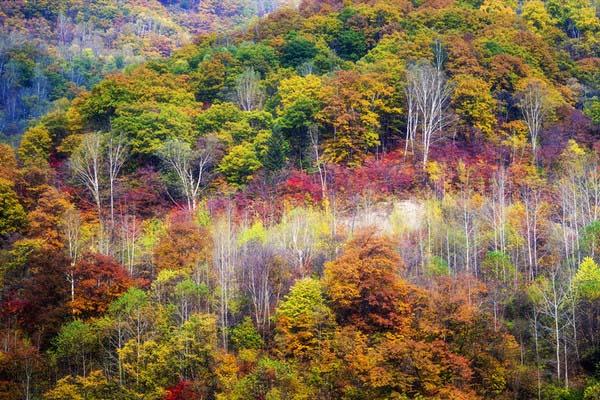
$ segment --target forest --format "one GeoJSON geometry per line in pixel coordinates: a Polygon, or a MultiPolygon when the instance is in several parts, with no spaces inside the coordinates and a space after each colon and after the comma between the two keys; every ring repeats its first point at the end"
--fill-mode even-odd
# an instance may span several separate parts
{"type": "Polygon", "coordinates": [[[600,400],[600,3],[596,0],[304,0],[300,2],[238,1],[20,0],[0,3],[0,219],[0,399],[13,400],[384,400],[474,400],[479,399],[600,400]]]}
{"type": "Polygon", "coordinates": [[[10,143],[18,143],[18,138],[31,122],[48,112],[55,102],[64,98],[73,99],[83,90],[88,90],[106,75],[153,58],[170,55],[175,49],[192,42],[195,35],[204,32],[226,32],[249,22],[287,3],[293,4],[293,0],[111,0],[8,0],[0,2],[0,131],[4,140],[10,143]]]}

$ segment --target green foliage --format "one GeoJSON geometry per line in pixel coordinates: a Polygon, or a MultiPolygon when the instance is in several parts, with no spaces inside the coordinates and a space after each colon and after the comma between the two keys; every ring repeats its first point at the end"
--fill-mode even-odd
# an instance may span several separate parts
{"type": "Polygon", "coordinates": [[[594,301],[600,299],[600,267],[596,264],[592,258],[587,257],[583,260],[578,269],[573,280],[573,284],[577,294],[588,301],[594,301]]]}
{"type": "Polygon", "coordinates": [[[278,67],[279,62],[276,51],[270,46],[260,43],[254,43],[244,42],[235,48],[234,55],[235,57],[240,63],[243,68],[252,68],[263,76],[278,67]]]}
{"type": "Polygon", "coordinates": [[[222,159],[219,165],[219,171],[227,178],[228,182],[237,185],[243,185],[249,182],[252,178],[252,176],[262,165],[257,155],[254,147],[252,143],[244,143],[233,147],[232,147],[228,154],[222,159]]]}
{"type": "Polygon", "coordinates": [[[571,389],[555,385],[546,385],[542,390],[542,398],[549,400],[577,400],[581,399],[580,393],[575,389],[571,389]]]}
{"type": "Polygon", "coordinates": [[[79,363],[83,364],[77,368],[80,372],[86,371],[86,359],[95,349],[98,343],[98,338],[91,325],[79,320],[75,320],[62,326],[60,331],[53,341],[52,357],[58,362],[78,365],[79,363]]]}
{"type": "Polygon", "coordinates": [[[238,241],[239,244],[242,245],[252,242],[265,243],[267,239],[267,231],[263,224],[260,220],[256,220],[251,226],[244,230],[239,234],[238,241]]]}
{"type": "Polygon", "coordinates": [[[429,276],[433,277],[446,276],[450,275],[451,271],[449,267],[447,262],[442,257],[434,256],[430,258],[428,265],[427,264],[425,273],[429,276]]]}
{"type": "Polygon", "coordinates": [[[132,287],[117,299],[111,303],[108,310],[111,315],[130,315],[139,312],[140,309],[147,305],[149,299],[147,293],[140,289],[132,287]]]}
{"type": "Polygon", "coordinates": [[[125,134],[131,147],[132,154],[137,155],[151,155],[157,152],[163,143],[171,139],[179,139],[185,141],[192,141],[194,134],[194,127],[191,119],[189,115],[189,111],[173,105],[163,104],[143,104],[141,105],[124,108],[119,111],[117,116],[112,121],[112,127],[115,132],[121,132],[125,134]]]}
{"type": "Polygon", "coordinates": [[[288,35],[284,44],[281,49],[281,62],[283,66],[290,67],[297,67],[313,58],[317,53],[317,49],[314,43],[305,38],[297,32],[290,32],[288,35]]]}
{"type": "Polygon", "coordinates": [[[266,357],[259,360],[255,371],[237,382],[232,394],[229,398],[239,400],[250,398],[263,398],[267,400],[281,400],[288,398],[302,400],[312,398],[303,383],[299,378],[298,372],[289,364],[283,361],[266,357]]]}
{"type": "Polygon", "coordinates": [[[585,227],[581,239],[581,243],[582,247],[586,250],[593,256],[596,254],[600,254],[600,221],[595,221],[585,227]]]}
{"type": "Polygon", "coordinates": [[[42,166],[48,162],[51,149],[52,140],[49,130],[42,126],[36,126],[29,129],[23,134],[18,151],[19,158],[22,163],[29,166],[33,165],[42,166]]]}
{"type": "Polygon", "coordinates": [[[600,382],[598,382],[593,380],[587,384],[584,390],[583,396],[583,400],[596,400],[600,399],[600,382]]]}
{"type": "Polygon", "coordinates": [[[214,363],[214,358],[217,351],[217,334],[216,319],[214,315],[206,314],[194,314],[180,327],[175,331],[169,341],[171,344],[169,350],[172,354],[167,359],[169,364],[183,376],[191,376],[201,382],[208,387],[212,386],[214,363]]]}
{"type": "Polygon", "coordinates": [[[250,317],[245,317],[240,323],[231,329],[230,337],[231,343],[236,350],[250,349],[261,350],[264,346],[264,341],[256,329],[250,317]]]}
{"type": "Polygon", "coordinates": [[[18,232],[25,227],[27,221],[25,212],[13,188],[12,183],[4,179],[0,178],[0,238],[5,239],[10,235],[18,232]]]}
{"type": "Polygon", "coordinates": [[[515,268],[511,261],[510,256],[500,251],[491,251],[486,254],[482,264],[482,269],[486,277],[486,278],[496,280],[502,282],[509,282],[513,279],[516,272],[515,268]]]}
{"type": "Polygon", "coordinates": [[[203,136],[209,133],[219,131],[225,123],[238,122],[243,119],[243,113],[234,103],[216,103],[198,116],[196,122],[197,129],[201,136],[203,136]]]}
{"type": "Polygon", "coordinates": [[[523,18],[535,29],[540,32],[544,32],[548,30],[552,26],[556,23],[555,22],[547,11],[544,2],[537,0],[531,0],[524,4],[523,9],[523,18]]]}
{"type": "Polygon", "coordinates": [[[326,303],[324,298],[322,284],[317,280],[308,278],[296,281],[289,293],[276,310],[275,318],[276,322],[276,335],[275,339],[278,349],[284,356],[304,358],[309,357],[318,349],[318,343],[330,334],[335,324],[332,312],[326,303]]]}
{"type": "Polygon", "coordinates": [[[351,61],[357,61],[367,53],[367,48],[366,37],[364,31],[348,26],[348,20],[352,18],[357,12],[351,8],[345,8],[340,12],[339,19],[343,21],[346,26],[336,34],[335,39],[332,41],[331,46],[341,58],[351,61]]]}
{"type": "Polygon", "coordinates": [[[594,124],[599,125],[600,125],[600,100],[596,98],[593,99],[585,103],[584,108],[584,113],[591,119],[594,124]]]}

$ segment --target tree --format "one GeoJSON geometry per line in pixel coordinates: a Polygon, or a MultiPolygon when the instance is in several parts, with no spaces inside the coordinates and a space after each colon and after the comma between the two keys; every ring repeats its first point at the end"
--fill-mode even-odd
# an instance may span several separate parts
{"type": "Polygon", "coordinates": [[[324,143],[324,156],[329,162],[357,165],[364,157],[367,151],[379,144],[379,138],[378,129],[380,125],[378,110],[394,110],[388,107],[385,101],[395,90],[382,81],[381,77],[374,74],[367,74],[363,75],[354,71],[340,71],[322,87],[321,98],[325,106],[317,115],[317,120],[329,129],[327,140],[324,143]]]}
{"type": "Polygon", "coordinates": [[[180,188],[183,193],[186,200],[188,210],[192,212],[196,210],[201,193],[202,183],[206,176],[207,170],[215,159],[216,147],[217,147],[216,138],[210,136],[199,141],[197,150],[193,150],[189,144],[183,141],[176,139],[166,142],[159,152],[161,158],[177,176],[180,188]]]}
{"type": "Polygon", "coordinates": [[[195,136],[194,127],[192,117],[194,113],[193,109],[161,102],[134,103],[122,109],[112,121],[112,131],[121,133],[126,137],[133,156],[142,158],[155,155],[166,141],[176,139],[191,142],[195,136]]]}
{"type": "Polygon", "coordinates": [[[276,333],[275,340],[279,352],[285,357],[302,360],[316,356],[320,348],[320,344],[331,335],[335,326],[334,315],[326,303],[324,296],[322,283],[312,278],[304,278],[295,282],[288,294],[278,307],[275,314],[276,333]]]}
{"type": "Polygon", "coordinates": [[[287,251],[289,255],[294,261],[295,274],[302,276],[307,275],[310,271],[311,264],[317,248],[320,234],[328,229],[318,211],[310,209],[296,208],[285,213],[279,225],[275,236],[277,244],[287,251]]]}
{"type": "Polygon", "coordinates": [[[174,364],[176,369],[179,371],[179,376],[185,379],[200,382],[204,388],[203,392],[207,395],[214,390],[214,380],[215,356],[217,352],[217,326],[215,316],[210,314],[195,314],[178,329],[174,333],[170,340],[172,353],[168,360],[170,364],[174,364]]]}
{"type": "Polygon", "coordinates": [[[21,271],[23,278],[18,281],[17,286],[13,283],[4,289],[12,295],[7,300],[17,299],[20,305],[14,311],[22,329],[29,334],[36,346],[46,349],[50,340],[58,331],[68,312],[67,304],[69,297],[65,278],[68,260],[62,251],[45,248],[39,243],[33,243],[25,250],[27,251],[23,258],[25,270],[21,271]]]}
{"type": "Polygon", "coordinates": [[[62,216],[59,228],[64,239],[66,252],[70,260],[70,265],[67,271],[66,278],[70,285],[70,298],[72,305],[75,299],[75,279],[74,274],[75,266],[80,259],[82,251],[81,217],[79,213],[75,208],[71,207],[66,209],[62,216]]]}
{"type": "Polygon", "coordinates": [[[124,293],[134,282],[127,274],[123,267],[111,258],[100,254],[95,254],[81,259],[75,266],[73,273],[73,278],[75,282],[74,299],[71,305],[76,315],[80,315],[85,317],[101,315],[108,309],[110,303],[124,293]]]}
{"type": "Polygon", "coordinates": [[[17,160],[16,160],[14,148],[10,145],[1,143],[0,146],[0,178],[11,182],[15,180],[18,171],[17,160]]]}
{"type": "Polygon", "coordinates": [[[98,133],[86,134],[82,139],[81,144],[72,155],[70,161],[70,166],[76,179],[88,190],[94,201],[99,220],[102,222],[102,212],[101,183],[103,170],[104,154],[102,150],[102,136],[98,133]]]}
{"type": "Polygon", "coordinates": [[[260,334],[256,329],[250,317],[245,317],[239,324],[232,328],[230,338],[233,348],[239,351],[246,349],[252,349],[259,350],[263,348],[265,344],[263,339],[260,334]]]}
{"type": "Polygon", "coordinates": [[[120,171],[127,158],[128,148],[126,145],[122,134],[116,135],[109,133],[104,139],[106,150],[106,167],[108,174],[109,193],[110,205],[110,213],[111,229],[115,230],[115,212],[114,208],[115,192],[115,188],[120,171]]]}
{"type": "Polygon", "coordinates": [[[281,50],[281,61],[284,66],[296,67],[310,60],[317,54],[316,45],[296,32],[291,32],[286,38],[286,40],[281,50]]]}
{"type": "Polygon", "coordinates": [[[324,284],[328,295],[332,302],[332,307],[341,323],[351,324],[366,332],[374,332],[401,329],[406,321],[405,310],[402,306],[402,299],[408,295],[409,289],[406,283],[398,278],[398,272],[402,270],[404,264],[388,239],[377,237],[373,231],[367,231],[359,234],[347,243],[341,256],[325,265],[324,278],[324,284]]]}
{"type": "Polygon", "coordinates": [[[50,151],[51,151],[52,139],[49,131],[43,126],[38,125],[29,129],[23,134],[18,151],[20,161],[25,165],[31,165],[42,166],[49,161],[50,151]]]}
{"type": "Polygon", "coordinates": [[[591,119],[594,124],[599,125],[600,125],[600,99],[596,98],[593,99],[585,103],[584,108],[584,113],[591,119]]]}
{"type": "Polygon", "coordinates": [[[100,400],[110,398],[116,400],[127,400],[133,395],[129,390],[110,379],[108,379],[102,371],[94,370],[86,376],[67,376],[60,379],[55,386],[44,394],[44,400],[100,400]]]}
{"type": "Polygon", "coordinates": [[[40,353],[39,348],[26,337],[22,332],[17,329],[11,329],[5,324],[2,334],[2,339],[5,343],[0,361],[0,394],[7,400],[30,400],[34,398],[38,392],[38,384],[43,381],[45,371],[49,366],[40,353]]]}
{"type": "Polygon", "coordinates": [[[185,270],[190,271],[203,263],[206,263],[210,253],[210,244],[207,229],[196,226],[190,221],[185,222],[172,222],[167,229],[154,248],[154,257],[155,263],[159,270],[169,269],[176,270],[185,270]]]}
{"type": "Polygon", "coordinates": [[[547,277],[541,276],[536,281],[530,288],[530,296],[540,311],[545,320],[542,320],[542,326],[550,333],[551,341],[554,351],[555,368],[557,381],[563,381],[568,382],[568,378],[567,371],[563,368],[563,364],[567,366],[567,339],[563,336],[569,313],[570,287],[561,274],[562,270],[556,269],[547,277]],[[561,351],[564,351],[564,359],[563,355],[561,351]]]}
{"type": "Polygon", "coordinates": [[[271,319],[271,313],[285,286],[285,277],[287,270],[282,258],[259,237],[253,237],[254,230],[264,234],[263,226],[259,221],[246,231],[242,231],[238,240],[240,244],[240,258],[241,288],[248,297],[250,302],[254,321],[259,331],[264,334],[269,331],[271,319]]]}
{"type": "Polygon", "coordinates": [[[578,269],[573,279],[573,285],[577,295],[582,297],[589,301],[594,301],[600,299],[600,268],[594,261],[594,260],[588,257],[583,260],[578,269]]]}
{"type": "Polygon", "coordinates": [[[110,253],[109,244],[115,232],[115,198],[117,181],[122,167],[127,157],[128,148],[122,136],[111,133],[102,134],[98,132],[84,135],[80,144],[71,155],[70,166],[76,180],[86,188],[94,200],[100,228],[100,247],[104,253],[110,253]],[[104,190],[108,190],[109,216],[104,215],[104,190]],[[105,218],[109,218],[110,229],[106,231],[105,218]],[[108,232],[110,237],[103,237],[108,232]]]}
{"type": "Polygon", "coordinates": [[[487,138],[491,138],[496,121],[494,112],[496,107],[496,102],[490,93],[491,89],[490,85],[482,79],[469,75],[458,75],[453,78],[454,89],[452,95],[452,102],[455,110],[460,117],[467,123],[484,134],[487,138]]]}
{"type": "Polygon", "coordinates": [[[25,227],[27,221],[25,212],[13,188],[13,184],[5,179],[0,178],[0,238],[5,239],[11,235],[18,232],[25,227]]]}
{"type": "Polygon", "coordinates": [[[208,60],[202,62],[198,67],[197,71],[191,74],[192,81],[196,90],[196,96],[197,100],[206,103],[210,103],[214,101],[223,89],[225,85],[226,70],[223,61],[229,61],[221,59],[224,57],[213,56],[208,60]]]}
{"type": "Polygon", "coordinates": [[[216,279],[218,287],[219,303],[219,328],[221,335],[221,345],[226,351],[228,347],[228,336],[230,305],[235,293],[235,283],[234,279],[238,265],[238,256],[236,242],[236,234],[235,227],[232,220],[232,210],[228,209],[226,215],[216,222],[213,231],[213,262],[216,272],[216,279]]]}
{"type": "Polygon", "coordinates": [[[443,72],[428,63],[421,62],[410,67],[407,72],[407,85],[406,92],[408,108],[407,140],[412,144],[417,139],[415,135],[420,134],[423,168],[426,168],[429,157],[430,146],[445,127],[449,121],[445,114],[446,108],[451,95],[451,89],[443,72]]]}
{"type": "Polygon", "coordinates": [[[253,68],[250,68],[245,70],[242,74],[240,74],[236,80],[236,92],[238,104],[243,111],[247,111],[260,110],[262,107],[264,99],[264,94],[261,86],[259,73],[255,72],[253,68]]]}
{"type": "Polygon", "coordinates": [[[29,221],[28,230],[28,236],[34,238],[40,239],[44,241],[44,246],[48,248],[58,249],[62,249],[64,245],[64,240],[60,226],[62,222],[61,218],[68,209],[72,209],[72,205],[65,197],[65,195],[59,192],[53,187],[47,187],[45,191],[42,193],[37,202],[36,208],[29,213],[28,217],[29,221]]]}
{"type": "Polygon", "coordinates": [[[222,158],[217,169],[226,177],[227,181],[235,185],[241,186],[250,182],[253,178],[254,173],[259,170],[262,166],[261,158],[254,143],[247,141],[230,148],[228,153],[222,158]]]}
{"type": "Polygon", "coordinates": [[[555,107],[556,102],[552,98],[547,86],[543,81],[533,79],[521,82],[521,87],[518,93],[519,99],[518,103],[529,131],[534,163],[537,163],[539,140],[544,124],[551,115],[555,107]]]}
{"type": "Polygon", "coordinates": [[[75,320],[62,326],[58,334],[53,341],[53,345],[52,354],[58,362],[65,365],[72,375],[80,375],[87,376],[93,360],[92,355],[95,346],[98,342],[98,338],[90,325],[79,320],[75,320]]]}
{"type": "Polygon", "coordinates": [[[279,117],[276,121],[276,125],[282,129],[291,148],[292,153],[298,160],[300,167],[304,166],[304,159],[307,155],[306,152],[310,145],[310,139],[307,134],[310,127],[316,124],[315,117],[322,107],[320,96],[322,81],[320,77],[311,74],[305,77],[293,76],[280,82],[278,93],[281,100],[277,113],[279,117]]]}
{"type": "Polygon", "coordinates": [[[548,12],[545,5],[543,1],[535,0],[526,2],[523,6],[522,15],[525,21],[538,32],[543,33],[547,32],[556,22],[551,16],[548,12]]]}

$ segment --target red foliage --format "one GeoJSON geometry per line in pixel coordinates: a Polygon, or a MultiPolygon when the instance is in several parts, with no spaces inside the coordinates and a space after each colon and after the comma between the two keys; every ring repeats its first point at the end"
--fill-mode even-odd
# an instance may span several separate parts
{"type": "MultiPolygon", "coordinates": [[[[411,163],[405,161],[402,151],[398,150],[384,154],[381,158],[371,157],[367,158],[361,166],[354,168],[341,165],[327,165],[329,190],[334,190],[341,198],[349,198],[361,193],[368,192],[381,196],[406,192],[414,186],[415,169],[411,163]]],[[[289,177],[280,187],[281,193],[286,199],[296,203],[311,202],[317,202],[322,199],[321,186],[317,174],[308,174],[303,171],[296,171],[291,172],[289,177]]]]}
{"type": "Polygon", "coordinates": [[[560,122],[546,129],[542,136],[542,145],[540,153],[540,157],[546,166],[555,163],[571,138],[580,144],[592,146],[596,139],[591,135],[592,129],[592,123],[581,111],[569,107],[560,110],[562,115],[560,122]]]}
{"type": "Polygon", "coordinates": [[[331,166],[332,188],[339,193],[345,194],[349,197],[358,193],[370,192],[379,196],[383,196],[393,194],[399,194],[407,191],[412,188],[414,184],[415,172],[414,166],[406,160],[401,149],[384,154],[381,158],[369,157],[359,168],[349,168],[341,166],[331,166]]]}
{"type": "Polygon", "coordinates": [[[432,146],[429,158],[445,166],[446,180],[457,184],[459,167],[460,162],[469,170],[469,179],[471,187],[477,187],[482,190],[488,187],[495,172],[502,163],[502,154],[496,149],[489,145],[481,144],[461,147],[453,143],[448,143],[441,145],[432,146]]]}
{"type": "Polygon", "coordinates": [[[167,200],[161,195],[166,192],[165,184],[161,181],[159,173],[150,167],[144,167],[139,169],[133,174],[128,177],[124,186],[126,187],[120,194],[119,207],[123,212],[139,216],[143,218],[155,217],[161,215],[168,208],[169,204],[167,200]]]}
{"type": "Polygon", "coordinates": [[[15,320],[33,340],[35,345],[43,347],[48,344],[49,338],[56,333],[67,314],[67,282],[65,278],[66,267],[68,260],[61,251],[52,251],[35,249],[28,259],[24,278],[6,277],[4,290],[7,294],[0,307],[4,321],[15,320]]]}
{"type": "Polygon", "coordinates": [[[201,392],[195,386],[193,382],[185,380],[182,380],[175,385],[167,389],[163,400],[200,400],[205,398],[201,392]]]}
{"type": "Polygon", "coordinates": [[[123,267],[110,257],[98,254],[85,256],[74,268],[75,286],[75,300],[70,304],[75,313],[86,316],[94,316],[103,313],[111,302],[135,283],[129,276],[123,267]]]}
{"type": "Polygon", "coordinates": [[[310,175],[302,171],[294,170],[283,184],[281,187],[282,195],[293,202],[304,202],[302,201],[316,202],[320,201],[322,196],[321,186],[317,179],[319,179],[317,175],[310,175]]]}

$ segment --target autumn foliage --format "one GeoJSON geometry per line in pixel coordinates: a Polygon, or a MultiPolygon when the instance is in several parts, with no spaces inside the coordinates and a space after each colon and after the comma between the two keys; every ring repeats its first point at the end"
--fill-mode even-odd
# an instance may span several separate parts
{"type": "Polygon", "coordinates": [[[600,62],[597,0],[325,0],[131,0],[0,1],[0,399],[59,400],[211,399],[218,400],[446,399],[595,400],[600,392],[600,62]]]}

